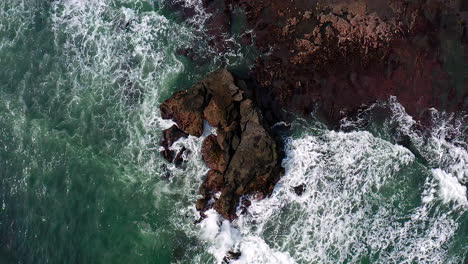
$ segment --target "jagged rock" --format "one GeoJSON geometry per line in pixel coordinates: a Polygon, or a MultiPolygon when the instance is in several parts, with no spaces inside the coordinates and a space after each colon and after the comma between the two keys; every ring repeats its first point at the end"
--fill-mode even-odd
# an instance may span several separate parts
{"type": "Polygon", "coordinates": [[[209,135],[204,141],[202,145],[202,156],[205,162],[210,169],[218,171],[222,173],[225,171],[228,164],[229,158],[229,154],[227,151],[223,151],[219,145],[217,141],[217,137],[214,135],[209,135]]]}
{"type": "Polygon", "coordinates": [[[197,201],[196,205],[196,209],[203,213],[207,208],[208,210],[207,205],[210,199],[215,198],[212,196],[219,192],[222,188],[224,183],[224,179],[223,174],[218,171],[212,170],[211,170],[207,173],[206,178],[201,186],[199,191],[202,196],[202,198],[197,201]]]}
{"type": "MultiPolygon", "coordinates": [[[[223,69],[214,72],[187,91],[177,93],[171,98],[165,101],[161,107],[164,118],[171,118],[187,133],[197,136],[202,134],[201,125],[203,116],[212,126],[217,128],[216,135],[207,136],[202,145],[202,157],[210,169],[200,189],[201,198],[197,202],[196,207],[202,214],[214,204],[214,209],[230,221],[236,217],[235,210],[242,196],[253,195],[260,197],[265,197],[271,193],[282,172],[280,161],[279,148],[268,128],[259,109],[243,90],[236,86],[236,81],[229,71],[223,69]],[[214,195],[221,191],[219,198],[214,195]],[[188,102],[191,106],[185,106],[188,102]]],[[[244,84],[239,81],[237,83],[244,84]]]]}
{"type": "Polygon", "coordinates": [[[174,125],[169,128],[164,130],[163,131],[163,140],[162,144],[165,145],[170,146],[174,143],[181,138],[185,138],[188,137],[188,134],[179,129],[176,125],[174,125]]]}
{"type": "Polygon", "coordinates": [[[172,162],[177,166],[181,166],[184,161],[183,154],[184,156],[184,153],[190,154],[190,151],[188,150],[184,147],[182,147],[182,149],[178,151],[174,158],[172,162]]]}
{"type": "Polygon", "coordinates": [[[187,90],[178,92],[160,105],[161,115],[164,119],[172,119],[180,129],[189,134],[197,137],[202,135],[203,129],[203,111],[206,105],[207,99],[207,93],[203,84],[199,83],[187,90]]]}
{"type": "Polygon", "coordinates": [[[252,100],[248,99],[241,102],[240,107],[240,113],[241,117],[240,124],[242,131],[241,140],[235,152],[225,173],[224,178],[225,183],[220,197],[215,203],[214,208],[227,219],[231,219],[235,218],[236,201],[243,195],[250,194],[261,193],[265,196],[270,194],[281,173],[281,169],[279,165],[279,156],[277,150],[277,145],[269,133],[263,126],[261,113],[253,104],[252,100]]]}
{"type": "Polygon", "coordinates": [[[223,126],[227,126],[226,121],[226,109],[224,109],[222,104],[218,103],[216,99],[212,98],[207,106],[204,111],[204,117],[210,125],[214,127],[223,126]]]}
{"type": "Polygon", "coordinates": [[[299,196],[301,196],[305,190],[305,185],[303,184],[299,184],[301,185],[295,186],[293,188],[294,192],[299,196]]]}
{"type": "Polygon", "coordinates": [[[185,147],[176,154],[175,151],[171,150],[170,148],[173,144],[175,142],[181,138],[185,138],[189,135],[188,134],[182,131],[175,125],[174,125],[169,128],[163,131],[163,138],[161,144],[162,148],[164,149],[160,152],[166,160],[170,162],[174,162],[180,164],[182,160],[182,155],[185,150],[185,147]]]}

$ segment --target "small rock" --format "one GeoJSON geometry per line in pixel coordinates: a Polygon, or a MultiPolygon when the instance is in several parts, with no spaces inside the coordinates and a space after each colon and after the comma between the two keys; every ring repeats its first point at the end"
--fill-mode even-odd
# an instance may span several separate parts
{"type": "Polygon", "coordinates": [[[305,190],[305,186],[304,184],[300,184],[300,185],[293,187],[294,192],[299,196],[301,196],[305,190]]]}
{"type": "Polygon", "coordinates": [[[227,255],[223,258],[223,262],[221,263],[226,264],[227,264],[231,262],[233,260],[238,260],[240,258],[241,254],[241,252],[235,251],[237,252],[233,251],[229,250],[231,251],[228,251],[227,255]]]}
{"type": "Polygon", "coordinates": [[[163,131],[163,138],[161,144],[161,145],[164,149],[160,152],[167,161],[172,163],[173,162],[177,165],[181,164],[183,160],[182,155],[186,149],[184,148],[181,150],[176,154],[175,151],[171,150],[170,148],[173,144],[174,143],[181,138],[185,138],[189,135],[188,134],[182,131],[175,125],[173,125],[173,126],[163,131]]]}

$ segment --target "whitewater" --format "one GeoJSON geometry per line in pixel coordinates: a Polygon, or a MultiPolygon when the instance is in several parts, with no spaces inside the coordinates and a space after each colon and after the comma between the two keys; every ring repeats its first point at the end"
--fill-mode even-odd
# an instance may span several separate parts
{"type": "Polygon", "coordinates": [[[284,137],[286,158],[281,162],[286,171],[269,198],[253,201],[247,212],[231,223],[212,210],[207,212],[208,217],[198,224],[199,215],[195,208],[199,187],[208,169],[202,160],[200,150],[203,139],[214,130],[206,124],[204,136],[181,139],[173,145],[174,149],[186,148],[183,167],[167,164],[159,154],[162,130],[172,126],[172,121],[161,119],[158,105],[175,91],[189,87],[209,72],[223,65],[241,71],[253,64],[238,43],[221,55],[210,48],[203,33],[203,24],[208,16],[201,7],[201,1],[184,1],[185,5],[195,6],[196,15],[185,22],[167,8],[164,1],[128,0],[70,0],[42,1],[13,0],[0,2],[0,125],[0,232],[0,262],[5,263],[221,263],[228,252],[241,252],[240,258],[231,263],[466,263],[468,255],[468,155],[467,118],[431,110],[433,127],[425,134],[413,128],[416,123],[394,97],[374,104],[356,118],[342,121],[343,131],[331,130],[315,118],[312,112],[307,120],[299,118],[290,124],[292,134],[284,137]],[[209,58],[202,66],[176,55],[178,48],[190,47],[209,58]],[[402,146],[395,135],[407,138],[412,147],[402,146]],[[390,116],[381,121],[376,113],[383,108],[390,116]],[[303,194],[296,193],[294,187],[303,185],[303,194]]]}

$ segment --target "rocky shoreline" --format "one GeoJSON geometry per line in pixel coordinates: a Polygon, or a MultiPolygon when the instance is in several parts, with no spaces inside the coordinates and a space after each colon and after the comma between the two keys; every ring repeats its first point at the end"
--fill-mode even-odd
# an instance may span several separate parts
{"type": "MultiPolygon", "coordinates": [[[[196,202],[196,207],[203,217],[206,210],[213,208],[227,219],[232,220],[236,218],[236,209],[239,205],[240,199],[249,196],[260,198],[267,196],[271,193],[282,172],[281,163],[281,145],[274,138],[264,120],[261,112],[252,99],[250,90],[242,80],[234,78],[229,71],[223,69],[214,72],[187,90],[176,93],[160,105],[162,117],[166,119],[171,119],[178,125],[164,131],[163,154],[168,160],[177,162],[177,154],[170,154],[169,147],[179,138],[188,135],[199,137],[203,134],[203,123],[205,119],[212,126],[216,128],[216,134],[212,134],[205,138],[202,148],[202,155],[205,162],[210,169],[200,189],[201,198],[196,202]]],[[[248,207],[248,201],[244,200],[243,205],[248,207]]]]}
{"type": "MultiPolygon", "coordinates": [[[[258,58],[250,75],[255,84],[255,99],[268,120],[285,120],[284,110],[301,115],[307,115],[313,112],[329,124],[336,124],[342,118],[353,114],[378,100],[387,100],[389,96],[396,96],[410,115],[417,119],[423,116],[426,109],[433,107],[440,110],[455,112],[468,109],[468,76],[461,71],[467,69],[468,32],[466,26],[468,8],[463,1],[353,0],[293,1],[271,0],[252,1],[248,0],[203,0],[203,7],[211,15],[206,24],[207,32],[212,38],[211,45],[221,52],[226,49],[222,39],[230,37],[231,19],[239,8],[245,13],[248,27],[244,30],[255,36],[253,45],[265,55],[258,58]]],[[[185,16],[192,14],[183,8],[185,16]]]]}
{"type": "MultiPolygon", "coordinates": [[[[188,90],[176,93],[161,105],[162,117],[174,120],[177,126],[165,132],[164,155],[169,161],[178,162],[181,153],[172,153],[168,148],[177,138],[189,135],[200,136],[203,132],[203,119],[218,129],[216,135],[209,135],[203,144],[203,157],[210,170],[200,189],[201,198],[196,205],[201,214],[212,207],[226,218],[232,220],[239,205],[248,207],[249,201],[240,201],[241,197],[263,197],[271,193],[281,174],[281,142],[277,141],[268,128],[278,121],[290,121],[294,116],[307,117],[310,113],[332,127],[338,127],[342,118],[351,118],[373,103],[395,96],[408,113],[423,124],[430,108],[456,113],[468,111],[468,76],[465,72],[468,67],[468,34],[466,26],[468,8],[463,1],[352,0],[296,1],[272,0],[202,0],[203,8],[210,15],[205,25],[210,45],[221,53],[230,48],[225,40],[232,34],[231,23],[234,13],[240,9],[245,13],[247,26],[244,33],[253,36],[253,42],[245,41],[243,45],[252,45],[264,55],[259,57],[249,75],[249,82],[234,78],[227,70],[216,71],[188,90]]],[[[185,1],[169,1],[173,9],[180,10],[185,19],[195,15],[195,10],[180,3],[185,1]]],[[[190,48],[179,54],[190,57],[197,57],[190,48]]],[[[304,186],[295,190],[300,193],[304,186]]]]}

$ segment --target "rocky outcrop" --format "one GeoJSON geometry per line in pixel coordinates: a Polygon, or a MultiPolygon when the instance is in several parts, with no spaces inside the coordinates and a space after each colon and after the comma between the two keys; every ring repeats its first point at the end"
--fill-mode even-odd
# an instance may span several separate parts
{"type": "Polygon", "coordinates": [[[185,138],[189,135],[188,134],[179,129],[176,125],[174,125],[169,128],[164,130],[163,133],[163,138],[161,142],[161,147],[162,145],[163,149],[161,152],[162,156],[169,162],[174,163],[177,165],[181,163],[182,161],[182,155],[185,151],[185,148],[181,149],[177,154],[174,150],[170,149],[170,148],[173,144],[174,143],[181,138],[185,138]]]}
{"type": "Polygon", "coordinates": [[[201,137],[203,129],[203,111],[206,105],[206,95],[207,95],[205,87],[201,84],[199,84],[186,91],[182,91],[178,92],[160,106],[161,114],[162,118],[167,119],[172,119],[182,131],[188,134],[201,137]]]}
{"type": "Polygon", "coordinates": [[[210,169],[200,189],[201,198],[196,205],[201,214],[212,207],[227,219],[233,220],[236,216],[236,209],[241,198],[249,196],[264,197],[271,193],[282,172],[280,164],[280,148],[265,123],[260,110],[249,96],[244,83],[239,80],[235,80],[232,74],[226,70],[219,70],[212,73],[188,90],[176,93],[161,105],[161,112],[164,118],[171,118],[185,132],[194,136],[200,136],[203,131],[203,119],[216,128],[216,135],[212,134],[205,138],[202,147],[202,157],[210,169]]]}
{"type": "MultiPolygon", "coordinates": [[[[288,1],[280,0],[222,0],[205,2],[206,10],[216,18],[217,30],[207,30],[212,37],[219,40],[230,33],[229,20],[240,6],[244,10],[249,27],[246,31],[255,36],[253,45],[265,55],[258,58],[250,76],[256,83],[253,94],[266,119],[276,121],[285,119],[284,110],[305,115],[315,112],[315,116],[334,124],[343,117],[353,115],[360,109],[380,100],[387,100],[391,95],[396,96],[409,114],[418,120],[428,107],[453,112],[463,110],[468,111],[468,80],[462,69],[468,68],[466,53],[468,49],[467,25],[468,11],[463,1],[358,0],[288,1]]],[[[212,18],[206,27],[212,28],[212,18]]]]}
{"type": "Polygon", "coordinates": [[[467,60],[458,59],[467,55],[463,48],[463,36],[466,31],[466,15],[456,6],[444,1],[364,0],[287,1],[275,0],[258,1],[236,0],[229,0],[232,4],[244,7],[250,24],[256,36],[255,44],[260,50],[269,51],[268,55],[258,59],[252,74],[263,92],[267,90],[271,95],[268,104],[277,106],[272,109],[287,109],[291,111],[307,114],[314,111],[319,116],[333,123],[345,116],[352,114],[364,105],[372,104],[377,100],[386,100],[393,94],[410,114],[417,118],[428,108],[433,107],[450,111],[468,110],[468,79],[455,72],[457,67],[468,68],[467,60]]]}

